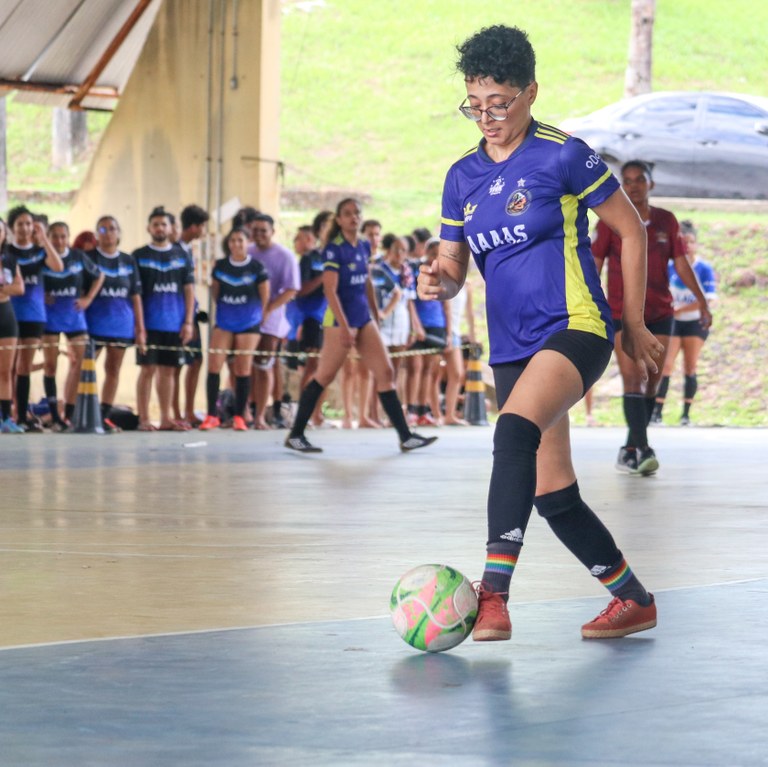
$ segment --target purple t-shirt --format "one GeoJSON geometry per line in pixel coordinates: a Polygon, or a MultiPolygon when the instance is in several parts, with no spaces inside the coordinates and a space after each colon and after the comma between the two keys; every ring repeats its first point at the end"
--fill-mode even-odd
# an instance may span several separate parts
{"type": "MultiPolygon", "coordinates": [[[[292,253],[281,245],[273,243],[268,249],[262,251],[252,244],[248,249],[249,255],[263,264],[269,277],[270,285],[270,301],[287,290],[299,290],[301,286],[300,272],[298,262],[292,253]]],[[[290,324],[286,316],[286,304],[275,311],[260,325],[261,333],[272,335],[278,338],[286,338],[290,330],[290,324]]]]}

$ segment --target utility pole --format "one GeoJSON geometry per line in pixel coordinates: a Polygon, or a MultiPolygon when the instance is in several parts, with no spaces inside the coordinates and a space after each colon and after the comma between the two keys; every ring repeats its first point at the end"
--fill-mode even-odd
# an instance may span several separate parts
{"type": "Polygon", "coordinates": [[[624,96],[629,97],[651,92],[652,88],[652,56],[653,26],[655,18],[655,0],[632,0],[631,9],[631,26],[629,46],[628,63],[625,76],[624,96]]]}
{"type": "Polygon", "coordinates": [[[52,119],[52,166],[57,169],[71,166],[86,151],[88,138],[87,127],[87,112],[80,110],[71,110],[63,108],[54,108],[52,119]]]}

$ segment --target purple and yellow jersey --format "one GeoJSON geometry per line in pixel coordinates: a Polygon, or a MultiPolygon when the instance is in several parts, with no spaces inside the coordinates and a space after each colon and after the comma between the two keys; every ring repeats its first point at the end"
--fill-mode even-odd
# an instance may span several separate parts
{"type": "MultiPolygon", "coordinates": [[[[370,258],[370,245],[368,241],[361,239],[354,246],[340,235],[326,246],[324,254],[324,270],[332,270],[338,274],[338,282],[337,293],[348,322],[351,328],[361,328],[371,320],[370,309],[367,296],[368,262],[370,258]]],[[[338,324],[329,306],[323,320],[323,326],[328,327],[338,324]]]]}
{"type": "Polygon", "coordinates": [[[613,330],[610,313],[594,263],[590,245],[587,210],[602,204],[619,188],[619,184],[601,158],[581,140],[534,119],[522,144],[506,161],[495,164],[485,152],[485,140],[449,168],[443,191],[441,239],[467,243],[486,284],[486,299],[491,365],[514,361],[533,356],[553,333],[567,328],[589,332],[613,342],[613,330]]]}

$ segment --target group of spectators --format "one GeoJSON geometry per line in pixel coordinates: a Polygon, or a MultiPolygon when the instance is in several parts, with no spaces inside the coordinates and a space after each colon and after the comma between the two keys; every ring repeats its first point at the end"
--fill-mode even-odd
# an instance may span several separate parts
{"type": "MultiPolygon", "coordinates": [[[[72,240],[68,224],[38,215],[23,206],[14,207],[0,224],[0,400],[2,433],[70,430],[75,412],[83,360],[91,341],[96,356],[104,354],[104,379],[98,391],[104,430],[181,431],[229,426],[236,430],[286,428],[287,370],[299,371],[301,390],[314,377],[323,341],[323,323],[328,324],[328,300],[322,284],[329,233],[335,218],[333,211],[318,212],[312,223],[298,227],[290,250],[275,242],[274,218],[247,205],[234,216],[230,232],[221,241],[221,257],[206,269],[213,311],[208,335],[201,327],[210,320],[197,302],[194,242],[205,239],[209,214],[198,205],[189,205],[177,216],[159,206],[148,215],[148,243],[130,253],[120,250],[121,228],[115,216],[101,216],[94,231],[82,232],[72,240]],[[136,346],[136,404],[115,403],[126,350],[136,346]],[[206,414],[195,412],[195,397],[206,357],[206,414]],[[44,399],[30,403],[31,375],[42,367],[44,399]],[[63,355],[69,362],[63,393],[57,388],[57,363],[63,355]],[[159,422],[149,417],[153,388],[157,397],[159,422]]],[[[416,296],[416,278],[420,264],[436,258],[438,240],[423,228],[406,235],[383,234],[380,221],[364,220],[359,236],[369,244],[368,278],[381,336],[392,359],[400,402],[405,403],[408,425],[467,424],[460,416],[466,345],[475,341],[469,287],[450,302],[423,302],[416,296]],[[466,317],[466,336],[459,330],[466,317]]],[[[359,356],[351,350],[341,373],[342,427],[381,428],[388,420],[379,412],[373,377],[359,356]]],[[[312,414],[310,426],[329,426],[320,401],[312,414]]]]}

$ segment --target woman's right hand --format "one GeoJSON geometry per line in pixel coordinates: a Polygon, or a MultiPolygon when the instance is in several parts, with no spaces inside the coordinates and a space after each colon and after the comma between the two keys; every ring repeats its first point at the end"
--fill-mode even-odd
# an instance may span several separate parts
{"type": "Polygon", "coordinates": [[[417,294],[420,300],[439,300],[442,296],[443,288],[438,260],[436,259],[430,264],[422,264],[420,267],[417,282],[417,294]]]}

